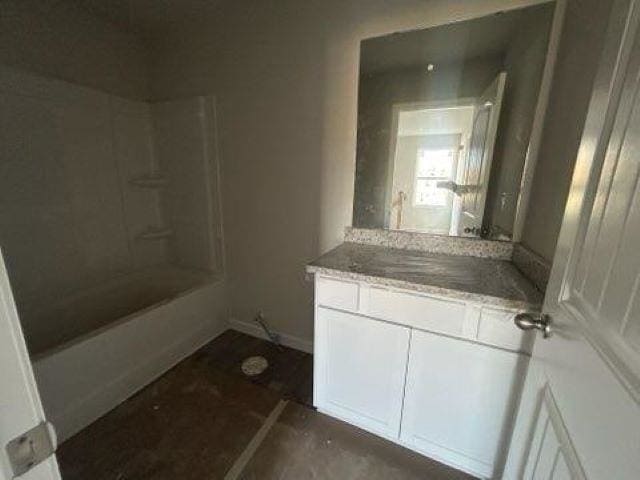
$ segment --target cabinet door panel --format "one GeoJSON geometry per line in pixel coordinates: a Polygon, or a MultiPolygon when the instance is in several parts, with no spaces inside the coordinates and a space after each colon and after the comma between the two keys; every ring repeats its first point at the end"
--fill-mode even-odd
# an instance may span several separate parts
{"type": "Polygon", "coordinates": [[[324,308],[317,308],[315,353],[316,357],[316,406],[322,410],[368,430],[388,437],[397,438],[399,431],[409,338],[408,328],[324,308]]]}
{"type": "Polygon", "coordinates": [[[523,372],[526,367],[527,357],[505,351],[415,330],[412,334],[401,434],[402,441],[424,454],[482,477],[491,477],[496,474],[495,467],[502,463],[501,453],[505,452],[523,372]]]}

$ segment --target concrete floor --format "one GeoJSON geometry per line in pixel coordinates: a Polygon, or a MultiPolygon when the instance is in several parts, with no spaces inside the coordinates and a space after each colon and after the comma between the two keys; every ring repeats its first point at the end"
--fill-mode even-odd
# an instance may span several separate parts
{"type": "Polygon", "coordinates": [[[232,331],[228,331],[109,413],[61,445],[58,456],[64,480],[137,480],[290,479],[467,479],[471,477],[356,428],[321,414],[309,407],[312,396],[312,356],[290,349],[278,350],[270,343],[232,331]],[[263,355],[270,361],[269,370],[250,380],[240,372],[241,360],[250,355],[263,355]]]}
{"type": "Polygon", "coordinates": [[[270,479],[289,480],[310,479],[413,480],[468,479],[472,477],[347,424],[295,403],[289,403],[261,445],[243,470],[239,478],[246,480],[270,479]]]}

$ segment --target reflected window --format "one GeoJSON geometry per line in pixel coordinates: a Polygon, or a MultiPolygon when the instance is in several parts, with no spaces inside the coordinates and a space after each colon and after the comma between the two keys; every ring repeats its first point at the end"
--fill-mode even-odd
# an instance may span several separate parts
{"type": "Polygon", "coordinates": [[[451,180],[455,161],[455,150],[451,149],[418,149],[417,153],[414,196],[414,206],[428,206],[443,207],[447,205],[448,201],[448,193],[446,189],[438,187],[438,183],[451,180]]]}

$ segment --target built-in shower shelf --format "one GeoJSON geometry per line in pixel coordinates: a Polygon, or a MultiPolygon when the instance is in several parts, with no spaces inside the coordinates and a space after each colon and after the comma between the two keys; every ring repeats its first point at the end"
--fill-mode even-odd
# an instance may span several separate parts
{"type": "Polygon", "coordinates": [[[168,183],[168,179],[161,175],[150,175],[148,176],[143,176],[134,178],[129,181],[133,186],[144,188],[161,188],[165,187],[168,183]]]}
{"type": "Polygon", "coordinates": [[[158,240],[165,239],[173,235],[173,230],[167,228],[163,228],[149,227],[138,235],[138,239],[143,240],[158,240]]]}

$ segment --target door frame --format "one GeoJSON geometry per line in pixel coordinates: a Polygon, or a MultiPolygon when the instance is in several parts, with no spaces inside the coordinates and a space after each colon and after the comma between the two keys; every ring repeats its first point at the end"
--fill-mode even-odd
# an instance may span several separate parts
{"type": "MultiPolygon", "coordinates": [[[[7,407],[0,409],[0,476],[0,480],[14,478],[5,449],[5,444],[46,421],[25,340],[23,334],[2,252],[0,248],[0,331],[2,352],[0,352],[1,367],[0,372],[0,406],[7,407]],[[3,394],[2,390],[12,393],[3,394]]],[[[19,477],[24,480],[61,480],[55,453],[19,477]]],[[[49,434],[54,447],[56,443],[55,432],[49,427],[49,434]]]]}
{"type": "Polygon", "coordinates": [[[400,113],[409,111],[452,108],[463,107],[475,107],[477,99],[476,97],[461,97],[447,100],[406,102],[394,103],[391,109],[390,139],[389,144],[385,190],[384,202],[385,216],[384,221],[386,229],[391,229],[391,210],[390,205],[392,200],[393,182],[393,177],[395,170],[395,161],[397,150],[397,137],[399,118],[400,113]]]}

